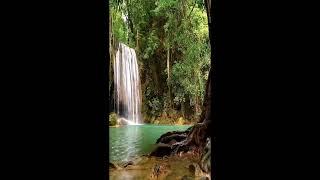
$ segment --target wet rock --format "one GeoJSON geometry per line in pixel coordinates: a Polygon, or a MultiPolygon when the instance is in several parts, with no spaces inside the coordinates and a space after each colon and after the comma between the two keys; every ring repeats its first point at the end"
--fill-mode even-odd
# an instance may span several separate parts
{"type": "Polygon", "coordinates": [[[122,126],[123,125],[128,125],[128,121],[123,118],[118,118],[117,120],[117,124],[122,126]]]}
{"type": "Polygon", "coordinates": [[[203,175],[202,171],[200,167],[197,163],[191,163],[193,164],[189,165],[189,170],[193,176],[197,176],[198,177],[203,175]]]}
{"type": "Polygon", "coordinates": [[[116,169],[114,170],[121,168],[119,166],[111,162],[109,162],[109,169],[116,169]]]}
{"type": "Polygon", "coordinates": [[[134,165],[134,162],[132,161],[126,161],[128,162],[124,162],[122,165],[123,168],[125,168],[130,165],[134,165]]]}

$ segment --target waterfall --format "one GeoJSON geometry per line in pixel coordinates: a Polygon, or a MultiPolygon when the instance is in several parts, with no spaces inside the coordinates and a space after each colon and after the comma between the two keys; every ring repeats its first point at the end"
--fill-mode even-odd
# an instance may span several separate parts
{"type": "Polygon", "coordinates": [[[141,114],[140,107],[141,109],[141,91],[139,74],[136,54],[134,49],[131,48],[124,44],[120,43],[119,44],[114,61],[114,73],[115,95],[115,105],[116,113],[128,123],[126,124],[138,124],[142,123],[141,114]]]}

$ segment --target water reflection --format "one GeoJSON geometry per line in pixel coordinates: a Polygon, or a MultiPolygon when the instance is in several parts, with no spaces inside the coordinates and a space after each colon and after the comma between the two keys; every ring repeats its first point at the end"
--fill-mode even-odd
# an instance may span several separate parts
{"type": "Polygon", "coordinates": [[[138,127],[140,126],[134,125],[133,125],[129,127],[131,128],[127,128],[127,131],[125,131],[124,135],[127,139],[128,140],[126,144],[127,148],[125,156],[125,160],[127,161],[129,160],[139,153],[139,151],[141,144],[138,142],[142,142],[142,135],[141,128],[138,127]]]}
{"type": "Polygon", "coordinates": [[[189,126],[172,126],[150,125],[126,125],[128,126],[123,126],[115,128],[111,127],[109,129],[109,157],[111,161],[126,161],[131,160],[134,156],[138,155],[147,154],[151,152],[155,146],[156,140],[163,134],[169,131],[182,130],[186,130],[189,126]]]}

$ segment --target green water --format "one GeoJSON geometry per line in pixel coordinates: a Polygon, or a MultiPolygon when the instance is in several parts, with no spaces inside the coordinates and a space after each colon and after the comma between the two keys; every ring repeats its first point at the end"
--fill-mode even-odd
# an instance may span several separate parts
{"type": "Polygon", "coordinates": [[[115,128],[116,127],[109,127],[109,157],[112,162],[123,161],[129,160],[132,156],[133,157],[137,155],[149,154],[155,147],[156,140],[163,134],[170,131],[185,130],[191,126],[189,125],[181,125],[177,126],[169,125],[131,125],[127,126],[123,126],[115,128]]]}

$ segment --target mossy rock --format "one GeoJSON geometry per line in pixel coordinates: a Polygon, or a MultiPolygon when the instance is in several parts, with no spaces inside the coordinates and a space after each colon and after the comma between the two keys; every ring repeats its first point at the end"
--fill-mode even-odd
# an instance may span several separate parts
{"type": "Polygon", "coordinates": [[[109,116],[109,126],[116,126],[117,124],[117,114],[115,113],[111,113],[109,116]]]}

